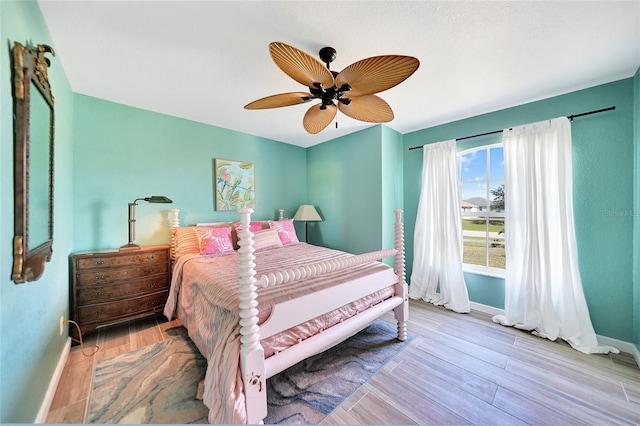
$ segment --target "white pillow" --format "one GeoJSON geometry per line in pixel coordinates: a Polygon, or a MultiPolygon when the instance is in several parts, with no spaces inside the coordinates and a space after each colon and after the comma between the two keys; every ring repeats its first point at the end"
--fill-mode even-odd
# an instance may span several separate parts
{"type": "Polygon", "coordinates": [[[261,250],[274,247],[279,247],[283,246],[282,242],[279,237],[277,229],[266,229],[255,232],[253,237],[254,243],[254,250],[258,251],[261,250]]]}

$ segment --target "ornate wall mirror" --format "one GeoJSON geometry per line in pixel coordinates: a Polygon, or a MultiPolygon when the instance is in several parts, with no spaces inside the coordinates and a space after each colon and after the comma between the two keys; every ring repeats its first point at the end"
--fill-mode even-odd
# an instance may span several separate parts
{"type": "Polygon", "coordinates": [[[53,242],[54,111],[54,100],[48,78],[49,59],[44,55],[48,53],[55,56],[53,49],[45,44],[34,47],[26,47],[16,41],[13,50],[14,147],[14,207],[15,225],[13,245],[14,255],[12,278],[15,283],[38,280],[43,275],[45,264],[51,258],[53,242]]]}

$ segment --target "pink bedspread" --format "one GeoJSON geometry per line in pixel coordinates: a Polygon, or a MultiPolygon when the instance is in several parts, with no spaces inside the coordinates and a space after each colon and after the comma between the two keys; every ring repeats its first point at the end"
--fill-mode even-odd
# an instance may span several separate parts
{"type": "MultiPolygon", "coordinates": [[[[208,362],[203,402],[210,408],[209,421],[213,423],[246,423],[243,387],[239,365],[240,343],[238,280],[238,253],[229,254],[204,256],[186,255],[178,259],[174,268],[170,293],[164,312],[169,319],[177,316],[188,330],[189,335],[208,362]]],[[[313,278],[278,286],[258,289],[259,325],[269,317],[272,307],[277,303],[357,278],[367,274],[388,275],[390,267],[378,261],[348,270],[332,273],[322,278],[313,278]]],[[[390,286],[367,297],[345,305],[339,309],[261,341],[267,357],[346,319],[393,295],[393,281],[390,286]]],[[[342,252],[302,243],[296,243],[277,248],[255,252],[256,278],[266,273],[350,255],[342,252]]]]}

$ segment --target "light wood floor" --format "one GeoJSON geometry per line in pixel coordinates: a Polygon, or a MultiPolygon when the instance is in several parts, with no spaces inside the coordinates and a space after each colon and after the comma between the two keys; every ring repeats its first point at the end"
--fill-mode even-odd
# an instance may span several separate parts
{"type": "Polygon", "coordinates": [[[133,321],[120,325],[100,329],[84,337],[84,354],[80,346],[72,347],[63,372],[47,418],[46,423],[85,423],[87,404],[91,388],[94,366],[99,361],[174,337],[166,333],[165,330],[179,325],[177,321],[168,322],[162,315],[133,321]],[[99,349],[93,354],[96,348],[92,345],[97,345],[99,349]]]}
{"type": "MultiPolygon", "coordinates": [[[[521,331],[491,323],[490,316],[477,312],[461,315],[418,301],[411,301],[409,331],[416,336],[411,344],[322,423],[329,424],[578,424],[640,424],[640,372],[631,355],[585,355],[571,348],[565,342],[551,342],[521,331]]],[[[100,351],[91,357],[82,356],[77,347],[73,348],[66,366],[48,418],[47,423],[81,423],[84,419],[94,363],[99,360],[171,337],[163,331],[177,324],[165,322],[159,317],[102,330],[90,340],[100,346],[100,351]]]]}

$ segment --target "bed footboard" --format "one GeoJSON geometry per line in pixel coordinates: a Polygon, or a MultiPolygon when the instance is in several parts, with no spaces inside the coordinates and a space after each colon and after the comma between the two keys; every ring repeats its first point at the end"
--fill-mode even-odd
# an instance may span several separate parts
{"type": "MultiPolygon", "coordinates": [[[[322,352],[356,333],[387,312],[394,310],[394,315],[398,325],[398,339],[404,341],[407,337],[408,300],[405,276],[404,239],[402,219],[402,210],[395,210],[396,219],[395,230],[395,248],[356,256],[347,261],[327,262],[265,276],[258,281],[255,276],[255,263],[253,235],[249,229],[252,209],[244,208],[239,210],[242,229],[238,236],[239,254],[240,332],[241,336],[240,365],[243,380],[246,405],[246,422],[252,424],[261,423],[267,414],[266,379],[277,373],[314,354],[322,352]],[[299,310],[289,311],[284,322],[276,304],[271,315],[280,315],[280,319],[274,320],[270,326],[268,319],[262,327],[258,327],[257,285],[276,285],[281,283],[334,271],[395,255],[394,279],[395,295],[357,315],[305,340],[300,343],[265,360],[263,348],[260,344],[260,339],[276,333],[297,324],[311,313],[299,310]]],[[[371,288],[350,284],[339,291],[348,298],[356,298],[363,293],[372,292],[371,288]]]]}
{"type": "MultiPolygon", "coordinates": [[[[270,317],[259,327],[260,340],[320,316],[366,296],[388,287],[398,279],[392,270],[387,269],[376,274],[374,279],[369,276],[360,277],[345,283],[340,284],[297,298],[278,303],[273,307],[270,317]]],[[[264,275],[257,279],[257,287],[264,287],[283,284],[300,279],[310,278],[315,276],[351,268],[395,255],[395,249],[389,249],[356,256],[312,264],[299,268],[292,269],[275,274],[264,275]]]]}
{"type": "Polygon", "coordinates": [[[359,314],[333,326],[279,353],[275,354],[264,360],[266,377],[268,378],[282,371],[311,356],[322,352],[334,346],[350,337],[365,328],[379,317],[403,303],[402,297],[395,296],[373,306],[359,314]]]}

